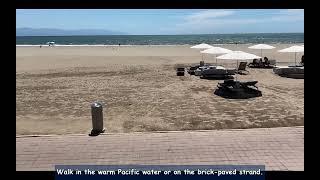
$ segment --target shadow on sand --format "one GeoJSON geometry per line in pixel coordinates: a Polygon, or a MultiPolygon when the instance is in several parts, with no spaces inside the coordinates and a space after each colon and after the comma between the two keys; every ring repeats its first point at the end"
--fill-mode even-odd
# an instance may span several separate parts
{"type": "Polygon", "coordinates": [[[232,80],[235,78],[232,76],[226,76],[220,77],[222,76],[218,77],[204,77],[200,76],[200,79],[213,80],[232,80]]]}
{"type": "Polygon", "coordinates": [[[224,98],[231,99],[247,99],[251,98],[258,97],[262,96],[262,92],[254,85],[258,82],[256,81],[241,82],[237,81],[231,80],[226,80],[222,83],[218,83],[218,87],[214,92],[214,94],[220,96],[224,98]]]}

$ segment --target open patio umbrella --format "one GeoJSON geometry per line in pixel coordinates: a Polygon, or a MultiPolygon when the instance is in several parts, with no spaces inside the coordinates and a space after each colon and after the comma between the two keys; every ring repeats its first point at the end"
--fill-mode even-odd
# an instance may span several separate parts
{"type": "Polygon", "coordinates": [[[262,56],[262,50],[265,49],[274,49],[275,47],[265,44],[258,44],[253,46],[247,47],[250,49],[260,49],[261,51],[261,58],[262,56]]]}
{"type": "Polygon", "coordinates": [[[189,48],[198,49],[208,49],[213,47],[213,46],[203,43],[201,44],[199,44],[191,47],[189,48]]]}
{"type": "Polygon", "coordinates": [[[232,52],[232,50],[227,49],[219,47],[212,47],[212,48],[201,51],[199,52],[202,53],[211,54],[215,54],[216,63],[217,65],[217,54],[224,54],[232,52]]]}
{"type": "MultiPolygon", "coordinates": [[[[213,47],[213,46],[203,43],[201,44],[199,44],[191,47],[189,48],[196,49],[208,49],[213,47]]],[[[202,61],[203,59],[203,54],[202,56],[202,61]]]]}
{"type": "Polygon", "coordinates": [[[295,66],[296,64],[296,53],[303,52],[304,52],[304,46],[298,46],[294,45],[296,46],[291,46],[291,47],[280,50],[277,52],[294,52],[295,54],[295,66]]]}
{"type": "Polygon", "coordinates": [[[237,67],[238,65],[238,61],[241,60],[249,60],[261,58],[262,57],[257,56],[253,54],[248,53],[241,51],[233,51],[231,52],[217,57],[217,59],[230,60],[237,60],[237,67]]]}

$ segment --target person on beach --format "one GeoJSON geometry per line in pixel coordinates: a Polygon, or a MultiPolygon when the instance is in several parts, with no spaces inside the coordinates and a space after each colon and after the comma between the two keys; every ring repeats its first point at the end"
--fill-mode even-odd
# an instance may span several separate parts
{"type": "Polygon", "coordinates": [[[261,57],[259,61],[259,66],[262,67],[263,66],[263,62],[261,57]]]}
{"type": "Polygon", "coordinates": [[[258,63],[257,60],[259,59],[253,59],[253,64],[257,64],[258,63]]]}
{"type": "Polygon", "coordinates": [[[267,57],[264,57],[265,65],[269,65],[269,61],[267,57]]]}
{"type": "Polygon", "coordinates": [[[300,64],[303,66],[304,66],[304,55],[302,55],[300,64]]]}

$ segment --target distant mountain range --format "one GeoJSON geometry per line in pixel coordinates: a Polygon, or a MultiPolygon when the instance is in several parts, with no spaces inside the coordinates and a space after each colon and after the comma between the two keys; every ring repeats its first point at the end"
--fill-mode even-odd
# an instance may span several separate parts
{"type": "Polygon", "coordinates": [[[86,29],[72,30],[68,30],[49,28],[16,28],[16,36],[62,36],[81,35],[126,35],[126,33],[115,31],[106,30],[100,29],[86,29]]]}

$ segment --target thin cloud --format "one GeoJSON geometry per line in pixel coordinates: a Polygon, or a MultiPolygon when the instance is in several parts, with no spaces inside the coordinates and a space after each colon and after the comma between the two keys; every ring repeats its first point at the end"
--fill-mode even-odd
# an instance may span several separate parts
{"type": "Polygon", "coordinates": [[[272,16],[269,20],[270,21],[274,21],[281,22],[281,21],[285,22],[302,21],[304,20],[304,10],[302,9],[289,9],[287,10],[283,10],[281,11],[277,14],[272,16]]]}
{"type": "Polygon", "coordinates": [[[227,10],[205,10],[207,11],[202,11],[186,16],[185,20],[186,19],[188,21],[201,21],[211,19],[219,18],[229,16],[235,13],[233,12],[235,11],[227,10]]]}
{"type": "Polygon", "coordinates": [[[169,28],[163,28],[162,31],[181,33],[213,33],[220,32],[225,30],[229,31],[235,29],[242,28],[247,26],[259,24],[263,25],[267,23],[291,22],[304,21],[304,9],[290,9],[288,10],[281,10],[277,12],[267,15],[264,17],[254,17],[246,18],[236,17],[239,15],[237,11],[227,10],[210,10],[197,12],[187,16],[183,18],[181,23],[176,24],[176,26],[169,28]]]}

